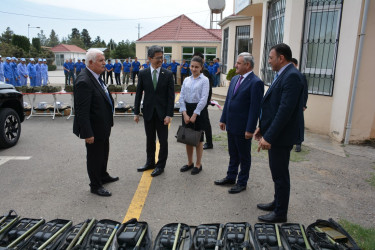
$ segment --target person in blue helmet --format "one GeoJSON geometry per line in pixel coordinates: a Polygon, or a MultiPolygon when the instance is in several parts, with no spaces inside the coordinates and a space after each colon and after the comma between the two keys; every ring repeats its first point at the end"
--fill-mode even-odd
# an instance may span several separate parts
{"type": "Polygon", "coordinates": [[[13,72],[10,62],[11,64],[11,58],[7,56],[6,61],[3,66],[4,72],[5,83],[11,84],[13,85],[15,84],[14,79],[13,72]]]}
{"type": "Polygon", "coordinates": [[[174,78],[174,82],[176,86],[177,83],[177,68],[180,64],[178,63],[174,60],[172,60],[172,63],[170,63],[171,70],[173,74],[174,78]]]}
{"type": "Polygon", "coordinates": [[[36,73],[35,62],[34,58],[31,58],[29,64],[28,63],[27,68],[29,75],[30,81],[30,85],[31,87],[35,87],[36,85],[36,73]]]}
{"type": "Polygon", "coordinates": [[[116,85],[121,85],[121,80],[120,78],[122,67],[121,61],[120,63],[118,59],[115,59],[115,64],[113,65],[114,69],[113,70],[115,74],[116,85]]]}
{"type": "Polygon", "coordinates": [[[40,57],[38,60],[38,65],[37,63],[35,67],[36,71],[36,82],[35,86],[41,86],[42,80],[42,60],[40,57]]]}
{"type": "Polygon", "coordinates": [[[122,83],[125,84],[125,77],[126,79],[126,85],[130,84],[129,83],[130,71],[131,67],[131,63],[130,63],[128,58],[127,57],[123,63],[123,70],[122,83]]]}
{"type": "Polygon", "coordinates": [[[3,63],[1,55],[0,56],[0,81],[3,82],[4,82],[5,78],[4,80],[4,71],[3,66],[4,68],[4,63],[3,63]]]}
{"type": "Polygon", "coordinates": [[[20,78],[19,73],[17,67],[17,65],[18,59],[14,57],[12,57],[11,64],[13,74],[14,82],[14,86],[21,86],[20,83],[20,78]]]}
{"type": "Polygon", "coordinates": [[[17,65],[17,67],[20,77],[20,86],[26,86],[27,84],[28,74],[29,74],[27,70],[26,63],[26,62],[25,58],[21,58],[21,62],[17,65]]]}
{"type": "Polygon", "coordinates": [[[42,66],[42,85],[44,86],[48,84],[48,69],[47,60],[45,59],[43,59],[42,66]]]}

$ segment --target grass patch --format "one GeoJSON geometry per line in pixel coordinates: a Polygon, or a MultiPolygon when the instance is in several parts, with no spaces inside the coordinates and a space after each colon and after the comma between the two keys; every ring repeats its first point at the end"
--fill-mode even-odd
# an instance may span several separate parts
{"type": "Polygon", "coordinates": [[[292,149],[290,157],[290,161],[293,162],[298,162],[307,161],[305,157],[309,154],[310,151],[307,146],[306,148],[303,144],[301,147],[301,152],[295,152],[295,148],[292,149]]]}
{"type": "Polygon", "coordinates": [[[222,132],[219,134],[213,135],[212,138],[213,141],[221,143],[218,145],[225,147],[228,151],[228,145],[227,134],[226,132],[222,132]]]}
{"type": "Polygon", "coordinates": [[[375,228],[365,228],[357,224],[352,223],[346,220],[341,219],[339,222],[344,228],[352,237],[356,242],[361,249],[366,250],[371,250],[375,249],[375,228]]]}
{"type": "MultiPolygon", "coordinates": [[[[370,183],[371,186],[375,187],[375,173],[371,173],[370,176],[370,178],[366,180],[369,184],[370,183]]],[[[373,166],[374,171],[375,170],[375,166],[373,166]]]]}

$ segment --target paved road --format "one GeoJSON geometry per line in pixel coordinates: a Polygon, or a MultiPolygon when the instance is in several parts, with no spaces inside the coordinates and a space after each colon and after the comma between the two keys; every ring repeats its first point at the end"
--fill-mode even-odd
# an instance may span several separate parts
{"type": "MultiPolygon", "coordinates": [[[[116,117],[110,141],[111,145],[109,167],[109,174],[120,177],[120,181],[105,186],[113,193],[113,197],[105,198],[94,195],[89,192],[88,179],[85,166],[85,147],[83,141],[72,134],[72,119],[68,120],[64,117],[58,117],[54,120],[47,117],[33,117],[23,123],[21,139],[15,147],[0,151],[0,214],[14,208],[23,217],[43,217],[49,220],[56,218],[71,219],[76,224],[88,218],[109,219],[121,222],[126,214],[142,176],[135,169],[145,163],[145,135],[142,119],[138,126],[131,117],[116,117]],[[8,160],[10,156],[28,156],[30,160],[8,160]]],[[[246,221],[253,225],[263,212],[256,209],[257,202],[267,202],[272,200],[273,188],[266,155],[253,153],[253,161],[250,180],[246,191],[236,195],[228,194],[227,187],[217,187],[212,182],[225,176],[228,156],[224,134],[218,129],[218,120],[222,112],[215,108],[210,108],[210,114],[216,139],[213,150],[205,151],[203,157],[203,171],[197,176],[179,172],[179,168],[186,163],[185,147],[175,141],[174,135],[181,121],[179,116],[173,119],[169,135],[169,156],[165,173],[153,179],[140,218],[149,223],[154,237],[164,224],[175,222],[183,222],[193,226],[203,223],[246,221]]],[[[375,225],[375,216],[373,208],[375,204],[374,189],[365,180],[373,171],[373,160],[363,156],[351,155],[347,158],[311,148],[303,148],[309,150],[304,162],[292,162],[290,167],[291,171],[292,186],[289,221],[302,223],[307,225],[319,218],[345,218],[366,226],[375,225]]],[[[126,101],[131,102],[134,97],[128,96],[126,101]]],[[[69,97],[61,97],[64,101],[69,102],[69,97]]]]}

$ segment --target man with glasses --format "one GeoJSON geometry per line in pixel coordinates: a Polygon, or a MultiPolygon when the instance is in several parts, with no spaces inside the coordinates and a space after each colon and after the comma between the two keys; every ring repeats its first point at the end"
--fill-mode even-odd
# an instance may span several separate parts
{"type": "Polygon", "coordinates": [[[134,120],[137,124],[139,121],[140,106],[143,94],[144,92],[143,107],[143,115],[147,141],[146,150],[147,156],[147,160],[145,165],[137,169],[140,173],[149,169],[154,169],[150,176],[155,177],[163,173],[166,163],[168,155],[168,126],[173,116],[174,108],[174,85],[172,72],[161,67],[163,60],[163,51],[161,47],[154,45],[149,48],[148,53],[148,59],[151,63],[149,68],[140,71],[138,81],[134,106],[134,120]],[[160,145],[160,147],[157,164],[155,162],[156,137],[157,132],[160,145]]]}

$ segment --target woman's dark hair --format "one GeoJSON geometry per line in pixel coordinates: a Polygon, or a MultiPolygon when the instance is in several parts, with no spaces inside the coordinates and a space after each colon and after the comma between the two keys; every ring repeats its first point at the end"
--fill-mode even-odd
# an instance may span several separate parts
{"type": "Polygon", "coordinates": [[[195,61],[193,62],[198,62],[201,66],[203,69],[203,59],[202,58],[198,56],[194,56],[191,60],[191,62],[195,61]]]}

